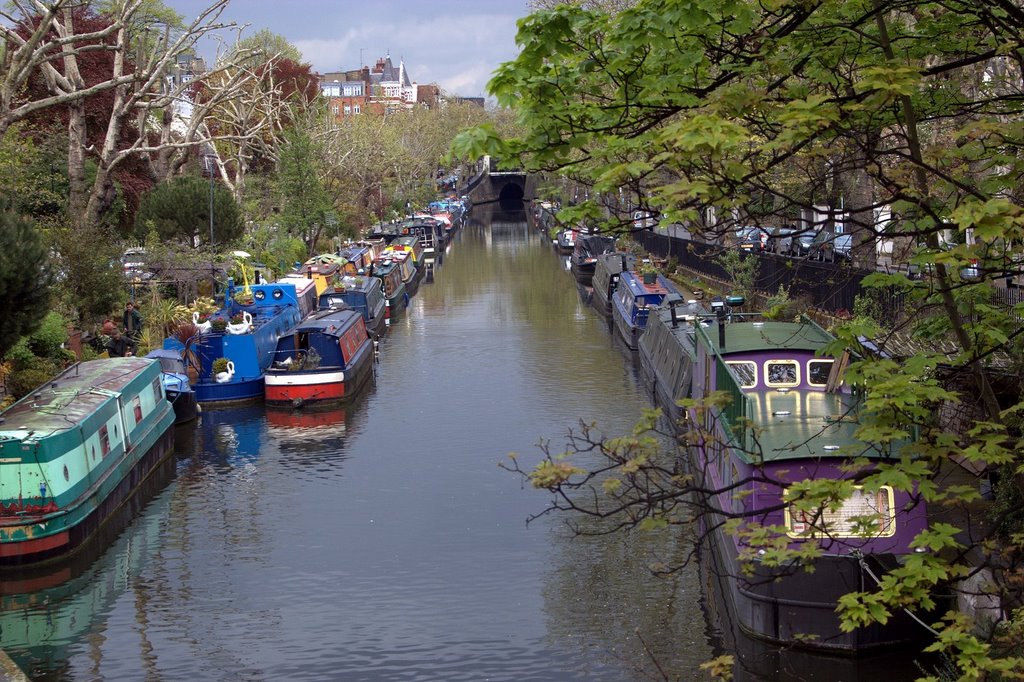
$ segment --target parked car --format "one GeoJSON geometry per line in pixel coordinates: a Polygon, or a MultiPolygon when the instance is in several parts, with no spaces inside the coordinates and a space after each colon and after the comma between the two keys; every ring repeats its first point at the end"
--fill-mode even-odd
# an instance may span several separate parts
{"type": "Polygon", "coordinates": [[[639,230],[652,228],[656,226],[657,222],[652,212],[638,210],[633,213],[633,228],[639,230]]]}
{"type": "Polygon", "coordinates": [[[807,257],[811,255],[812,251],[812,247],[818,234],[816,231],[807,230],[793,235],[791,245],[791,254],[798,257],[807,257]]]}
{"type": "Polygon", "coordinates": [[[736,229],[734,236],[734,245],[745,251],[754,252],[763,251],[769,234],[763,229],[755,226],[744,226],[736,229]]]}
{"type": "Polygon", "coordinates": [[[797,227],[790,225],[784,225],[771,228],[768,233],[765,248],[768,251],[784,255],[791,255],[793,252],[793,244],[797,227]]]}
{"type": "Polygon", "coordinates": [[[852,235],[843,233],[837,234],[827,230],[821,230],[815,234],[810,243],[808,256],[817,260],[834,262],[845,259],[850,260],[852,253],[852,235]]]}
{"type": "Polygon", "coordinates": [[[121,265],[124,276],[130,281],[145,280],[152,278],[153,274],[148,268],[146,260],[146,253],[144,247],[130,247],[124,253],[121,258],[121,265]]]}

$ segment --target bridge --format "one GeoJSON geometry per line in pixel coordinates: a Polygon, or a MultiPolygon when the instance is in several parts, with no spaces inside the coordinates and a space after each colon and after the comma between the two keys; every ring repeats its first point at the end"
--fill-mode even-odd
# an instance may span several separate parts
{"type": "Polygon", "coordinates": [[[470,197],[474,206],[484,204],[497,204],[501,210],[511,211],[522,209],[535,195],[535,178],[521,170],[503,171],[497,170],[493,159],[485,157],[477,164],[477,168],[467,183],[466,192],[470,197]]]}

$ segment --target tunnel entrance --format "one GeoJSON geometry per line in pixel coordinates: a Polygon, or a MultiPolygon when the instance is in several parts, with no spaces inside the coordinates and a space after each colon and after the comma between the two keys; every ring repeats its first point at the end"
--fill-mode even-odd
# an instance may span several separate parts
{"type": "Polygon", "coordinates": [[[503,186],[498,197],[499,209],[511,211],[523,209],[524,191],[523,187],[516,183],[510,182],[503,186]]]}

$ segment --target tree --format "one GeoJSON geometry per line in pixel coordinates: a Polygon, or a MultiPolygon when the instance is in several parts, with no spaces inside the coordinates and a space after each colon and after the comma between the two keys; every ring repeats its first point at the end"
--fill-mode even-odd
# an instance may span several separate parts
{"type": "MultiPolygon", "coordinates": [[[[985,471],[1003,468],[1000,487],[1020,495],[1024,485],[1020,422],[1021,306],[1009,304],[995,284],[1020,274],[1024,220],[1019,183],[1023,143],[1019,86],[1024,60],[1024,13],[1010,0],[987,3],[877,0],[761,3],[738,0],[643,0],[614,14],[565,5],[533,14],[520,22],[520,56],[498,69],[488,88],[501,104],[516,109],[525,132],[507,140],[484,128],[465,133],[454,147],[458,153],[503,155],[532,170],[556,172],[600,194],[623,192],[650,200],[669,220],[698,223],[709,214],[742,216],[753,197],[768,197],[780,216],[842,196],[860,249],[873,249],[878,232],[873,210],[888,205],[899,219],[890,228],[918,246],[911,261],[932,273],[919,282],[902,275],[871,275],[866,284],[899,289],[909,302],[898,330],[885,330],[858,322],[838,330],[842,342],[863,355],[846,378],[861,383],[872,402],[871,419],[862,422],[867,441],[913,426],[920,435],[913,458],[896,467],[908,487],[918,486],[927,502],[950,502],[929,480],[941,462],[953,458],[985,471]],[[888,351],[891,331],[905,331],[931,341],[900,364],[860,346],[865,337],[888,351]],[[977,426],[950,434],[936,415],[950,404],[969,411],[977,426]],[[939,249],[943,229],[961,235],[953,249],[939,249]],[[1010,389],[997,393],[994,376],[1010,389]]],[[[1024,612],[1017,607],[989,633],[1000,648],[988,648],[957,619],[943,623],[939,644],[971,679],[1017,665],[1024,612]]],[[[852,622],[871,609],[882,615],[917,598],[897,580],[883,605],[867,594],[853,593],[844,613],[852,622]]],[[[984,537],[971,546],[1002,566],[1018,566],[1024,545],[1019,528],[998,538],[1004,554],[983,550],[984,537]]],[[[622,504],[627,518],[640,518],[656,507],[654,489],[638,485],[633,499],[622,504]]],[[[934,584],[953,583],[964,571],[955,560],[935,567],[934,584]]],[[[1006,603],[1020,603],[1012,569],[995,588],[1006,603]]],[[[567,220],[594,212],[594,199],[565,210],[567,220]]],[[[625,216],[612,214],[608,226],[622,225],[625,216]]],[[[657,479],[656,467],[640,465],[643,472],[657,479]]]]}
{"type": "Polygon", "coordinates": [[[312,253],[320,236],[327,225],[329,216],[333,217],[333,206],[321,179],[323,172],[321,163],[312,140],[307,134],[297,131],[290,131],[285,134],[285,143],[281,151],[279,188],[281,205],[281,222],[289,233],[302,239],[306,244],[308,251],[312,253]]]}
{"type": "MultiPolygon", "coordinates": [[[[270,171],[276,169],[286,130],[299,125],[309,127],[325,110],[320,98],[318,81],[308,64],[301,64],[279,56],[272,56],[267,60],[251,66],[253,59],[246,59],[242,63],[251,76],[244,85],[237,86],[237,96],[225,98],[205,109],[206,127],[217,139],[217,173],[239,201],[244,199],[246,178],[251,169],[270,171]]],[[[200,101],[216,97],[224,83],[231,85],[235,68],[212,80],[196,93],[200,101]]]]}
{"type": "Polygon", "coordinates": [[[236,51],[246,59],[251,61],[253,66],[285,60],[298,64],[302,64],[302,53],[284,37],[267,29],[261,29],[251,36],[241,39],[236,46],[236,51]]]}
{"type": "Polygon", "coordinates": [[[29,221],[11,211],[8,205],[0,208],[0,359],[18,342],[19,338],[32,332],[37,328],[47,312],[50,292],[51,276],[47,266],[47,253],[40,235],[29,221]]]}
{"type": "MultiPolygon", "coordinates": [[[[143,196],[139,211],[136,218],[136,238],[143,241],[151,229],[155,229],[162,241],[175,241],[195,248],[201,245],[211,246],[210,224],[210,183],[196,176],[181,176],[170,181],[162,183],[143,196]]],[[[240,211],[230,192],[216,183],[213,189],[213,226],[212,245],[231,244],[243,234],[244,226],[240,211]]]]}

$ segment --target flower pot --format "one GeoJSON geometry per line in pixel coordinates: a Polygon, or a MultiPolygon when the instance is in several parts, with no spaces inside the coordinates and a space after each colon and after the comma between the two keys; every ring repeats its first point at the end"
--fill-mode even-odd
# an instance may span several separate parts
{"type": "Polygon", "coordinates": [[[651,285],[657,282],[657,272],[643,272],[642,275],[642,280],[645,285],[651,285]]]}

